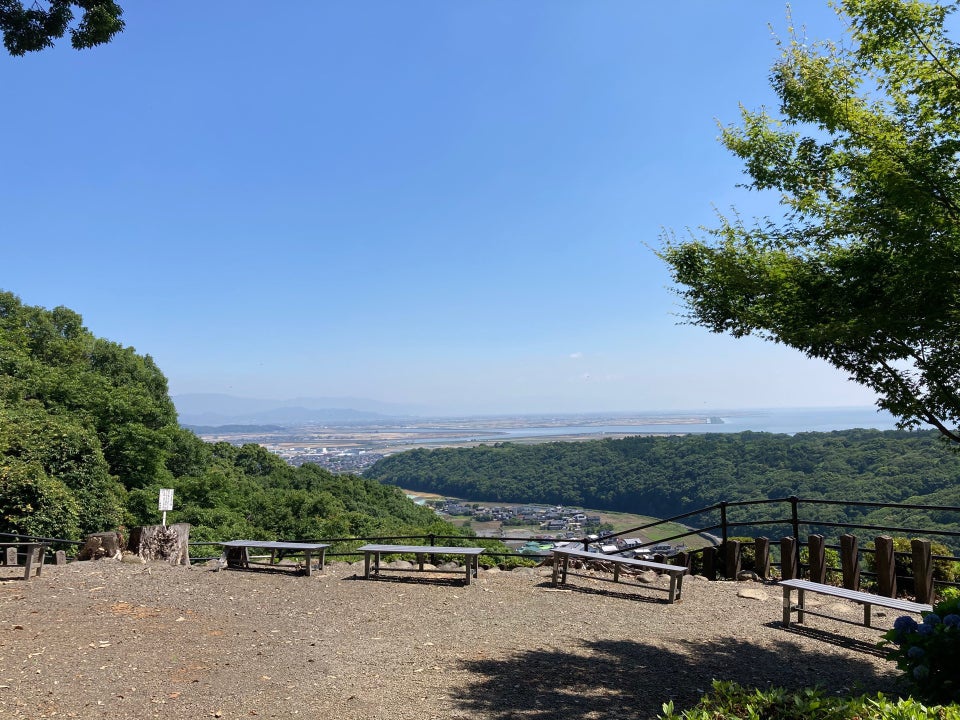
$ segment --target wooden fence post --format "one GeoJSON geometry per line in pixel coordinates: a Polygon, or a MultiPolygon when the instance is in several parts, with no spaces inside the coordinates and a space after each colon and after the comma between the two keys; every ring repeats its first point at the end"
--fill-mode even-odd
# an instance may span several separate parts
{"type": "Polygon", "coordinates": [[[755,538],[754,544],[755,552],[755,571],[759,577],[766,580],[768,578],[770,566],[770,543],[768,538],[764,537],[755,538]]]}
{"type": "Polygon", "coordinates": [[[741,551],[741,543],[737,540],[728,540],[725,547],[725,557],[724,561],[725,575],[726,579],[737,579],[741,568],[741,562],[742,558],[741,551]]]}
{"type": "Polygon", "coordinates": [[[914,586],[914,594],[918,603],[932,603],[934,595],[933,578],[933,565],[931,557],[931,544],[929,540],[911,539],[914,586]]]}
{"type": "Polygon", "coordinates": [[[716,580],[716,559],[717,551],[715,546],[708,546],[703,549],[703,575],[709,580],[716,580]]]}
{"type": "Polygon", "coordinates": [[[9,566],[18,566],[17,549],[14,547],[7,547],[6,550],[5,564],[9,566]]]}
{"type": "Polygon", "coordinates": [[[55,552],[55,565],[66,565],[66,554],[64,550],[59,550],[55,552]]]}
{"type": "Polygon", "coordinates": [[[852,590],[860,590],[860,570],[857,538],[851,534],[844,534],[840,536],[841,556],[841,560],[843,579],[843,587],[852,590]]]}
{"type": "Polygon", "coordinates": [[[793,537],[785,537],[780,540],[781,552],[781,570],[782,580],[795,579],[798,577],[797,556],[797,540],[793,537]]]}
{"type": "Polygon", "coordinates": [[[886,597],[896,597],[897,592],[895,559],[893,539],[889,536],[876,536],[875,541],[875,561],[879,594],[886,597]]]}
{"type": "Polygon", "coordinates": [[[817,534],[809,535],[808,544],[809,566],[809,579],[813,582],[824,584],[826,579],[824,536],[817,534]]]}

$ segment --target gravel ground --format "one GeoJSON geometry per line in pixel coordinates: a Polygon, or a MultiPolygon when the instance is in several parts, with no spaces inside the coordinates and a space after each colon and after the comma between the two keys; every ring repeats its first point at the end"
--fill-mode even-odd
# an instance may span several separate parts
{"type": "MultiPolygon", "coordinates": [[[[615,585],[591,573],[571,578],[567,589],[552,589],[547,568],[484,572],[468,587],[451,575],[391,573],[378,580],[362,580],[362,564],[334,563],[310,577],[268,570],[235,571],[102,560],[44,567],[41,578],[15,579],[23,571],[0,567],[0,718],[263,718],[414,719],[442,718],[619,720],[657,717],[663,702],[672,698],[680,708],[692,706],[714,677],[761,687],[821,685],[830,689],[896,692],[896,670],[875,648],[882,630],[895,620],[875,608],[877,630],[812,616],[804,628],[787,630],[780,626],[781,600],[777,587],[754,582],[714,582],[688,577],[680,603],[666,604],[666,579],[630,578],[615,585]]],[[[824,602],[821,611],[855,620],[863,615],[858,605],[824,602]]]]}

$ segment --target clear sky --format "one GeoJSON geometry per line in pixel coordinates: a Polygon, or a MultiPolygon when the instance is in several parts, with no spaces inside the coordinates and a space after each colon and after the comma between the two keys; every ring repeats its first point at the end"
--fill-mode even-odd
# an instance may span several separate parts
{"type": "MultiPolygon", "coordinates": [[[[171,394],[224,393],[248,397],[355,396],[461,413],[573,412],[870,405],[875,397],[823,363],[759,340],[732,340],[680,322],[667,271],[653,253],[664,227],[682,233],[735,206],[748,216],[775,209],[775,200],[737,190],[742,168],[717,142],[717,122],[736,123],[739,102],[752,109],[775,103],[766,77],[778,52],[769,28],[786,36],[786,5],[765,0],[667,2],[542,0],[266,3],[126,0],[127,30],[109,45],[77,53],[63,40],[54,50],[0,61],[3,112],[0,116],[0,286],[32,305],[65,305],[80,313],[91,332],[152,355],[170,381],[171,394]]],[[[792,16],[815,37],[840,37],[837,20],[825,2],[798,2],[792,16]]]]}

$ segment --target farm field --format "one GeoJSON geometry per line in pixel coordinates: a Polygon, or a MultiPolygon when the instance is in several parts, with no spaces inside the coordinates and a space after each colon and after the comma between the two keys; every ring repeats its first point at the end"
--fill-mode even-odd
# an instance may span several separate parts
{"type": "MultiPolygon", "coordinates": [[[[478,535],[500,537],[509,538],[514,537],[518,538],[541,534],[547,534],[534,525],[512,526],[502,526],[500,521],[479,522],[468,516],[445,515],[445,517],[478,535]]],[[[583,512],[589,515],[600,515],[602,523],[611,525],[615,533],[656,522],[657,518],[636,514],[570,507],[569,510],[583,512]]],[[[469,504],[477,503],[485,507],[514,507],[527,506],[535,503],[480,502],[475,500],[442,496],[436,494],[407,490],[402,490],[405,494],[414,499],[427,501],[443,499],[469,504]]],[[[649,528],[640,533],[630,533],[630,536],[643,537],[645,541],[658,541],[684,532],[687,528],[675,523],[669,523],[664,525],[649,528]]],[[[682,540],[691,548],[698,548],[708,544],[708,541],[698,536],[693,536],[682,540]]]]}

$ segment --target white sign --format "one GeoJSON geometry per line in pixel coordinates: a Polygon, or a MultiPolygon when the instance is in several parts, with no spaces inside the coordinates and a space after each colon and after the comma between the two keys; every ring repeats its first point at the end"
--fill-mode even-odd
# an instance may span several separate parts
{"type": "Polygon", "coordinates": [[[159,510],[164,511],[173,511],[173,499],[174,489],[160,489],[159,494],[159,510]]]}

